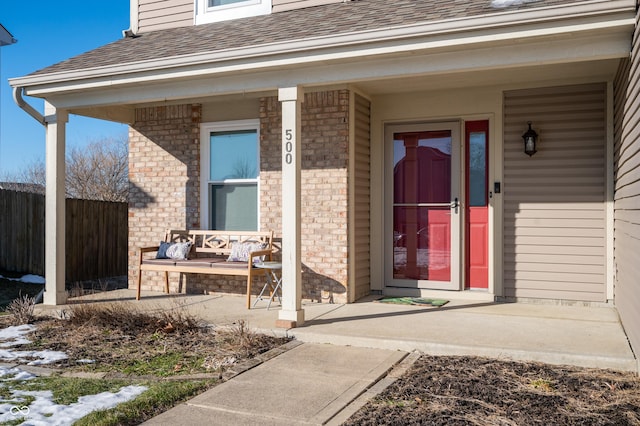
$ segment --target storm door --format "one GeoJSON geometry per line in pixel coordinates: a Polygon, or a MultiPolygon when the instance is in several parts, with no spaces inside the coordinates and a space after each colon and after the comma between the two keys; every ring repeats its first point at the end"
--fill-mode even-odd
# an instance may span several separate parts
{"type": "Polygon", "coordinates": [[[387,253],[386,286],[393,287],[458,290],[460,286],[460,228],[461,224],[460,187],[460,154],[459,123],[453,123],[399,125],[387,126],[386,133],[388,171],[386,197],[387,201],[386,228],[387,253]]]}

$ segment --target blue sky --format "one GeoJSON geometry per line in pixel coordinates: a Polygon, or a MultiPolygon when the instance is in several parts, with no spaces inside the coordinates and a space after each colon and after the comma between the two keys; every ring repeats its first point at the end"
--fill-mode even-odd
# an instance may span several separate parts
{"type": "MultiPolygon", "coordinates": [[[[45,128],[15,105],[7,79],[22,76],[121,38],[123,30],[129,28],[129,0],[94,1],[64,0],[53,2],[26,2],[22,0],[4,0],[0,6],[0,22],[19,42],[0,48],[0,181],[8,174],[16,173],[35,161],[45,161],[45,128]]],[[[72,146],[82,146],[91,141],[115,137],[126,137],[127,129],[125,125],[71,115],[67,127],[67,149],[72,146]]],[[[43,102],[34,98],[24,98],[39,111],[43,113],[43,102]]]]}

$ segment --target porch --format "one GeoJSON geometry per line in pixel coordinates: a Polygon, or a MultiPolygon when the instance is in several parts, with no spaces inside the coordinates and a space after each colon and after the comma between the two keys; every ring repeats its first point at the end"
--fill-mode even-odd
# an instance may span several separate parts
{"type": "MultiPolygon", "coordinates": [[[[264,333],[285,334],[304,342],[411,351],[416,350],[435,355],[475,355],[508,359],[632,371],[640,371],[640,366],[631,349],[615,307],[574,306],[526,303],[503,303],[451,300],[444,307],[403,306],[375,302],[377,296],[371,296],[352,304],[303,303],[306,320],[302,326],[287,330],[274,327],[280,310],[277,303],[268,311],[266,301],[258,302],[255,308],[247,311],[244,297],[240,295],[192,295],[180,294],[168,296],[157,292],[143,292],[143,300],[135,301],[135,289],[126,289],[69,299],[73,303],[118,303],[135,302],[136,307],[145,310],[184,309],[208,323],[220,326],[244,320],[249,327],[264,333]]],[[[70,308],[66,306],[41,306],[42,311],[56,312],[70,308]]]]}
{"type": "MultiPolygon", "coordinates": [[[[586,364],[585,355],[604,350],[595,360],[618,359],[628,346],[614,309],[497,305],[487,302],[453,302],[440,310],[382,306],[371,304],[301,306],[301,298],[353,302],[369,294],[459,289],[455,297],[526,298],[617,304],[636,344],[637,300],[632,286],[635,267],[636,195],[628,187],[616,192],[615,174],[628,174],[628,184],[636,183],[636,161],[616,162],[617,155],[637,152],[634,141],[626,141],[626,90],[630,78],[629,39],[635,27],[635,3],[628,0],[571,3],[506,13],[502,11],[424,23],[422,15],[400,26],[366,28],[357,33],[343,23],[347,14],[331,14],[331,7],[315,9],[340,23],[341,32],[309,34],[307,26],[273,15],[259,22],[278,26],[278,39],[255,45],[231,26],[234,48],[203,44],[206,25],[128,38],[11,82],[17,103],[47,128],[47,305],[64,304],[64,171],[65,125],[69,113],[129,123],[131,194],[129,216],[130,278],[135,271],[136,247],[156,244],[165,229],[229,228],[212,224],[227,213],[216,199],[227,190],[243,187],[236,205],[251,207],[254,228],[274,231],[281,241],[283,268],[283,310],[264,312],[264,323],[251,319],[253,327],[271,329],[275,319],[305,327],[292,331],[300,339],[334,339],[351,344],[400,345],[443,353],[452,352],[546,359],[586,364]],[[453,123],[452,137],[444,150],[453,166],[444,177],[451,190],[445,200],[406,200],[393,206],[393,126],[438,124],[453,123]],[[443,244],[428,247],[451,261],[448,275],[408,277],[405,272],[394,274],[394,208],[414,204],[450,210],[443,244]],[[482,199],[487,218],[482,224],[483,291],[466,291],[467,266],[471,266],[467,183],[466,122],[486,122],[483,180],[482,199]],[[228,133],[251,136],[251,162],[241,162],[233,175],[215,163],[233,164],[227,150],[231,143],[216,145],[228,133]],[[532,121],[540,135],[539,153],[530,158],[520,151],[526,121],[532,121]],[[21,95],[46,99],[44,116],[26,104],[21,95]],[[626,210],[614,217],[615,194],[626,210]]],[[[232,292],[235,284],[221,280],[212,285],[195,277],[187,285],[190,292],[232,292]]],[[[216,318],[226,310],[207,297],[201,309],[216,318]]],[[[238,21],[248,33],[263,27],[248,21],[238,21]]],[[[230,322],[254,314],[238,311],[227,314],[230,322]]],[[[416,236],[413,223],[401,234],[416,236]]],[[[150,279],[142,288],[158,289],[150,279]]]]}

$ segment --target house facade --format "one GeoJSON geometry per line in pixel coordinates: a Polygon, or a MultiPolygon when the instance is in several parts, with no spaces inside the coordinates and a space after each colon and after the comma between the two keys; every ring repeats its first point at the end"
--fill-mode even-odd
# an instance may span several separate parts
{"type": "MultiPolygon", "coordinates": [[[[18,102],[47,127],[49,193],[47,248],[53,255],[48,266],[48,304],[63,302],[64,226],[59,217],[66,115],[72,113],[130,124],[130,280],[136,275],[137,247],[158,243],[166,229],[273,229],[278,237],[285,284],[281,324],[291,326],[305,321],[300,299],[349,303],[371,294],[430,296],[479,300],[529,300],[584,304],[616,304],[636,351],[640,346],[640,289],[635,276],[640,252],[638,150],[637,6],[635,0],[474,0],[459,2],[396,0],[131,0],[131,24],[123,39],[21,78],[11,79],[18,102]],[[22,95],[46,99],[45,117],[31,110],[22,95]],[[529,128],[536,134],[535,147],[524,147],[529,128]]],[[[242,280],[196,275],[173,280],[174,292],[243,292],[242,280]]],[[[162,277],[144,276],[146,289],[161,289],[162,277]]]]}

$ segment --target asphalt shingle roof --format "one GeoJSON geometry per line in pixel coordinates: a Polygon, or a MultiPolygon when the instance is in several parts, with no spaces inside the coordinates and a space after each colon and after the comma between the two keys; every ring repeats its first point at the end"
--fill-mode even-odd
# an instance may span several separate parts
{"type": "Polygon", "coordinates": [[[254,46],[268,43],[347,33],[357,31],[381,29],[397,26],[503,12],[509,10],[527,9],[579,2],[575,0],[514,0],[511,6],[500,8],[492,7],[491,0],[358,0],[344,3],[337,3],[229,21],[149,32],[134,38],[124,38],[30,74],[31,76],[70,71],[78,71],[88,68],[117,65],[236,48],[254,46]]]}

